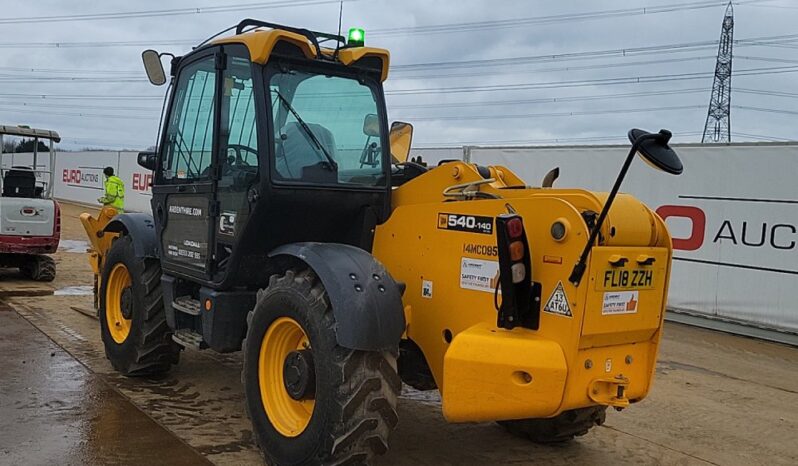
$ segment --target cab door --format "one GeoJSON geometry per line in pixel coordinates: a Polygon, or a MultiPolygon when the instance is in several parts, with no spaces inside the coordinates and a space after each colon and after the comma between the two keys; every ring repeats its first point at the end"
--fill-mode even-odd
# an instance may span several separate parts
{"type": "Polygon", "coordinates": [[[257,117],[258,109],[253,69],[247,49],[243,45],[233,44],[223,46],[225,65],[222,74],[221,112],[219,137],[220,141],[218,179],[216,197],[219,207],[219,217],[215,227],[214,282],[221,282],[234,267],[235,258],[249,252],[244,248],[253,246],[241,240],[260,195],[259,144],[257,117]]]}
{"type": "Polygon", "coordinates": [[[152,205],[162,253],[163,270],[209,280],[211,273],[212,253],[215,219],[218,215],[215,198],[218,143],[219,96],[221,87],[221,47],[212,47],[208,51],[187,58],[187,63],[182,63],[176,81],[160,149],[159,163],[156,171],[153,192],[152,205]]]}

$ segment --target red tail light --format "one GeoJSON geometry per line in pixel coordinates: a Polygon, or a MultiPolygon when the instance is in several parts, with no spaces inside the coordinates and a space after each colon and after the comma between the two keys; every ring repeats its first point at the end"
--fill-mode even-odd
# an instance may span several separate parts
{"type": "Polygon", "coordinates": [[[532,281],[531,259],[522,219],[516,214],[507,214],[496,217],[496,228],[499,262],[499,286],[501,287],[502,297],[497,323],[499,327],[510,329],[520,326],[536,330],[539,326],[540,312],[539,301],[540,286],[532,281]]]}
{"type": "Polygon", "coordinates": [[[507,226],[506,224],[508,235],[509,233],[510,238],[514,239],[518,238],[522,236],[524,230],[522,221],[521,221],[520,217],[516,217],[507,221],[507,226]]]}

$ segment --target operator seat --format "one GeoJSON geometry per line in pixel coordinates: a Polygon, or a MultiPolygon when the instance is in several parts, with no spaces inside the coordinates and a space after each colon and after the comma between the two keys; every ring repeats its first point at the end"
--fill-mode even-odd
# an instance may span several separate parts
{"type": "Polygon", "coordinates": [[[7,170],[3,178],[3,186],[2,197],[30,198],[34,198],[36,194],[36,177],[32,170],[25,167],[13,167],[9,170],[7,170]]]}
{"type": "MultiPolygon", "coordinates": [[[[325,166],[328,162],[326,158],[315,145],[313,141],[297,121],[285,124],[281,137],[282,150],[277,150],[276,170],[281,178],[291,180],[330,182],[337,182],[337,174],[325,166]]],[[[335,158],[335,143],[333,133],[323,126],[315,123],[306,124],[334,160],[335,158]]]]}

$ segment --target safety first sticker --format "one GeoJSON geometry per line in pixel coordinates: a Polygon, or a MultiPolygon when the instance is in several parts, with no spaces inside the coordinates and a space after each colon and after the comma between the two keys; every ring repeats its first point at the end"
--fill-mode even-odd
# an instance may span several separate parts
{"type": "Polygon", "coordinates": [[[602,315],[631,314],[637,312],[639,301],[639,291],[624,291],[622,292],[605,292],[603,298],[602,315]]]}
{"type": "Polygon", "coordinates": [[[561,281],[560,280],[546,303],[543,310],[546,312],[568,317],[572,317],[572,313],[569,306],[568,299],[561,281]]]}
{"type": "Polygon", "coordinates": [[[478,259],[461,257],[460,282],[460,288],[481,291],[492,293],[496,292],[498,284],[499,274],[499,263],[496,261],[489,261],[478,259]]]}

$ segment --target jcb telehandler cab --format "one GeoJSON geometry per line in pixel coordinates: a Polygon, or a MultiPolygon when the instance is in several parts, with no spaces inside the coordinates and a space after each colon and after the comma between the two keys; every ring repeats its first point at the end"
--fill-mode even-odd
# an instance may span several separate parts
{"type": "MultiPolygon", "coordinates": [[[[269,461],[278,464],[364,463],[387,450],[389,434],[398,422],[396,407],[402,381],[420,390],[440,389],[444,416],[452,422],[499,421],[513,432],[544,442],[568,440],[603,421],[606,407],[624,408],[649,393],[661,331],[671,258],[671,241],[662,219],[630,195],[616,195],[622,177],[609,196],[585,191],[530,188],[507,167],[484,167],[457,161],[431,168],[408,159],[412,127],[403,123],[388,124],[382,85],[389,70],[389,52],[364,45],[357,29],[349,38],[245,19],[231,36],[213,39],[181,57],[173,57],[168,80],[155,51],[142,54],[152,83],[170,83],[170,93],[157,152],[139,154],[139,164],[153,171],[152,213],[103,213],[99,219],[81,216],[93,246],[91,261],[97,277],[101,333],[111,365],[128,376],[161,373],[177,362],[182,346],[244,352],[243,383],[255,439],[269,461]]],[[[682,166],[667,144],[669,133],[629,132],[633,145],[622,174],[638,150],[657,167],[678,174],[682,166]]]]}

